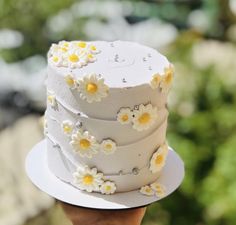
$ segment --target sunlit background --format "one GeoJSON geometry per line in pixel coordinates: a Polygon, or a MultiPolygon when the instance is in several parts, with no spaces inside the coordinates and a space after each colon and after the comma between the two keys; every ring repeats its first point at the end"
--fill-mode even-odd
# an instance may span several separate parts
{"type": "Polygon", "coordinates": [[[236,62],[236,0],[226,0],[126,1],[59,0],[55,1],[45,0],[34,1],[30,0],[0,0],[0,152],[0,225],[63,225],[70,224],[57,203],[51,198],[34,188],[26,176],[24,170],[24,162],[25,156],[32,146],[43,138],[42,125],[42,116],[45,109],[45,90],[44,83],[46,63],[46,53],[51,43],[64,39],[69,40],[79,39],[88,40],[114,40],[118,39],[136,41],[150,46],[157,49],[168,57],[175,66],[176,74],[174,86],[170,94],[169,101],[170,115],[169,119],[168,138],[169,143],[181,156],[185,162],[186,168],[186,177],[178,191],[160,202],[150,206],[144,219],[143,225],[234,225],[236,220],[236,62]]]}

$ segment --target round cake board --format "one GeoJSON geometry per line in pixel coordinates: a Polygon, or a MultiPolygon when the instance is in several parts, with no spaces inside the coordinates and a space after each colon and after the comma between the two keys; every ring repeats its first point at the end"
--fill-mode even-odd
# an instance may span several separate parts
{"type": "MultiPolygon", "coordinates": [[[[46,142],[47,141],[43,140],[33,147],[31,151],[28,153],[25,164],[26,171],[28,176],[34,184],[41,190],[45,192],[49,195],[61,201],[77,206],[96,209],[109,209],[111,210],[135,208],[145,206],[160,200],[164,198],[159,198],[155,196],[147,196],[142,194],[137,190],[121,193],[116,193],[112,195],[103,195],[99,193],[88,193],[84,191],[81,191],[69,184],[61,180],[54,175],[49,169],[47,165],[46,152],[46,142]]],[[[163,185],[164,185],[166,192],[165,198],[177,189],[181,183],[184,177],[184,166],[183,162],[176,152],[170,148],[166,163],[161,175],[157,181],[163,185]]]]}

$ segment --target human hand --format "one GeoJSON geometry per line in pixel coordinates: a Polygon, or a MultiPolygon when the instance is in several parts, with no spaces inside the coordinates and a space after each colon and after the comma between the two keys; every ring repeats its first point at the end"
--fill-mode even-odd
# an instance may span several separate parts
{"type": "Polygon", "coordinates": [[[65,203],[61,203],[62,207],[68,218],[72,221],[73,225],[127,225],[140,225],[145,213],[146,209],[146,207],[133,209],[121,210],[104,210],[88,209],[71,205],[65,203]]]}

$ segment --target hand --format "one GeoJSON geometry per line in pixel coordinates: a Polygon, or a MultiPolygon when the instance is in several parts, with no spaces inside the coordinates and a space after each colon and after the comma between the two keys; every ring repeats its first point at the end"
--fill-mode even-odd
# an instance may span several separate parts
{"type": "Polygon", "coordinates": [[[88,209],[75,206],[64,203],[61,203],[62,207],[64,210],[68,218],[72,221],[73,225],[140,225],[145,213],[146,209],[146,207],[134,209],[120,210],[104,210],[88,209]]]}

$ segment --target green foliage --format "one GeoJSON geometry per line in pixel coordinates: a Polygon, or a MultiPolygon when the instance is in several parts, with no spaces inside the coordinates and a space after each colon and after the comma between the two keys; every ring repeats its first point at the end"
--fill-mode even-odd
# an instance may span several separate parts
{"type": "MultiPolygon", "coordinates": [[[[180,94],[177,104],[171,107],[170,112],[168,138],[170,144],[181,156],[185,163],[186,175],[183,183],[177,192],[157,204],[150,206],[149,212],[144,224],[153,224],[149,221],[158,221],[162,224],[186,225],[197,224],[203,224],[216,225],[223,224],[231,225],[235,224],[236,217],[235,213],[236,209],[236,182],[235,178],[236,170],[236,159],[235,155],[236,141],[236,104],[235,100],[236,92],[232,92],[220,78],[219,73],[216,69],[216,65],[210,65],[204,69],[199,69],[190,58],[192,51],[191,46],[197,45],[199,41],[193,38],[196,42],[191,45],[186,41],[186,46],[179,44],[179,41],[172,45],[170,53],[172,59],[175,59],[174,64],[180,64],[185,67],[185,71],[191,71],[191,74],[178,74],[178,66],[176,69],[176,80],[177,86],[179,81],[184,82],[184,78],[190,76],[194,87],[191,92],[186,88],[181,91],[183,93],[175,93],[175,97],[180,94]],[[190,115],[185,115],[180,105],[187,100],[194,104],[194,110],[190,115]],[[183,54],[181,58],[179,52],[183,54]]],[[[228,77],[226,70],[224,79],[228,77]]],[[[186,37],[186,33],[182,36],[186,37]]]]}

